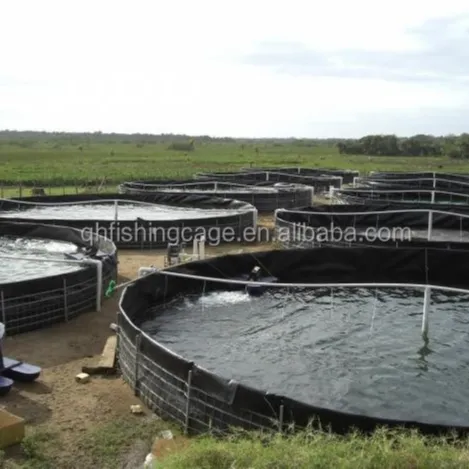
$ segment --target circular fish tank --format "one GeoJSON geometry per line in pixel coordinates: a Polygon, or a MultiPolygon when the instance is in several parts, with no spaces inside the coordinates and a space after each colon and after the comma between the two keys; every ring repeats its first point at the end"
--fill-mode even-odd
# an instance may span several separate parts
{"type": "Polygon", "coordinates": [[[0,274],[0,317],[8,335],[25,332],[68,320],[83,312],[99,310],[103,298],[104,290],[111,281],[117,279],[117,253],[115,245],[109,240],[98,235],[94,235],[84,240],[80,231],[66,226],[55,226],[5,220],[0,220],[0,258],[3,268],[0,274]]]}
{"type": "Polygon", "coordinates": [[[464,411],[469,379],[464,374],[469,328],[469,251],[440,249],[432,247],[404,248],[362,246],[353,248],[326,247],[314,249],[275,251],[228,256],[191,263],[157,272],[127,288],[121,300],[119,320],[124,351],[122,357],[124,370],[131,362],[130,345],[139,337],[136,349],[148,375],[124,376],[131,385],[145,386],[170,406],[185,406],[187,398],[176,396],[182,388],[194,386],[191,416],[198,422],[223,427],[226,423],[217,412],[233,416],[229,422],[249,428],[268,428],[268,418],[285,425],[305,426],[314,421],[337,432],[349,431],[354,427],[367,431],[382,425],[415,427],[427,433],[469,429],[469,411],[464,411]],[[165,397],[152,376],[163,376],[178,376],[179,388],[165,397]],[[257,281],[264,288],[254,293],[246,276],[256,265],[262,273],[257,281]],[[211,407],[201,405],[209,401],[211,407]]]}
{"type": "Polygon", "coordinates": [[[31,197],[12,200],[8,199],[0,200],[0,219],[9,219],[26,222],[31,221],[44,224],[69,226],[80,230],[85,240],[96,234],[110,239],[120,248],[156,249],[165,248],[170,244],[192,243],[195,237],[203,235],[210,242],[222,243],[227,236],[223,236],[222,230],[229,231],[230,239],[242,239],[246,233],[250,236],[257,223],[257,211],[254,206],[245,202],[204,195],[159,193],[143,195],[129,195],[117,194],[31,197]]]}

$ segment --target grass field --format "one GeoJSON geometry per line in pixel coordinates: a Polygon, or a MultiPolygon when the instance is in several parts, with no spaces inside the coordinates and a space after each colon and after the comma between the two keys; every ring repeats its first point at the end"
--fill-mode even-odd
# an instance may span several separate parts
{"type": "MultiPolygon", "coordinates": [[[[169,452],[167,456],[154,462],[152,469],[445,469],[467,469],[469,465],[469,445],[467,441],[452,443],[434,438],[424,438],[412,432],[378,430],[375,434],[366,438],[357,434],[346,437],[335,436],[324,432],[305,432],[289,437],[273,435],[268,442],[266,436],[253,433],[238,433],[231,437],[216,440],[208,436],[190,439],[188,445],[169,452]]],[[[111,424],[107,424],[86,433],[78,443],[83,451],[83,457],[80,461],[65,456],[60,462],[50,456],[55,450],[56,435],[44,433],[31,434],[23,441],[23,450],[28,456],[23,464],[8,466],[9,469],[47,469],[66,468],[133,469],[142,467],[145,452],[135,451],[138,442],[151,444],[152,437],[164,428],[161,422],[147,419],[137,422],[124,418],[111,424]]]]}
{"type": "Polygon", "coordinates": [[[341,155],[334,146],[301,146],[288,143],[254,144],[214,143],[203,143],[196,145],[195,151],[187,152],[168,150],[168,144],[156,144],[92,143],[85,145],[48,143],[44,142],[33,142],[26,146],[0,143],[0,183],[6,186],[22,184],[26,186],[39,185],[71,188],[101,181],[105,176],[107,186],[127,180],[176,178],[191,178],[197,171],[228,171],[247,166],[295,166],[355,169],[363,173],[375,170],[401,170],[412,171],[421,170],[461,172],[469,172],[469,163],[464,160],[452,160],[446,157],[376,157],[341,155]]]}
{"type": "Polygon", "coordinates": [[[215,442],[209,438],[200,439],[186,451],[172,455],[155,468],[162,469],[377,469],[422,469],[465,468],[469,467],[469,447],[465,442],[458,448],[450,444],[420,437],[416,434],[379,431],[369,438],[364,438],[357,435],[344,438],[324,433],[305,433],[289,438],[277,436],[268,443],[261,436],[250,435],[240,438],[215,442]]]}

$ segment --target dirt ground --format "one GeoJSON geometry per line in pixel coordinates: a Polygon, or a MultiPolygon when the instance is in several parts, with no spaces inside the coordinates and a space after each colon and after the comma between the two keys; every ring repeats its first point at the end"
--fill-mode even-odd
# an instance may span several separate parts
{"type": "MultiPolygon", "coordinates": [[[[10,412],[25,419],[28,432],[35,428],[47,429],[60,434],[62,443],[68,447],[66,451],[76,451],[78,457],[80,449],[75,443],[93,427],[130,413],[130,405],[140,403],[121,378],[92,378],[88,384],[77,384],[74,377],[81,372],[82,366],[96,364],[102,352],[106,340],[112,333],[109,327],[116,319],[117,306],[120,293],[116,293],[114,297],[105,301],[101,312],[86,313],[67,323],[55,325],[46,329],[6,338],[4,344],[4,354],[43,367],[43,373],[35,384],[16,384],[7,396],[0,399],[0,405],[10,412]]],[[[119,283],[135,278],[139,267],[152,265],[164,267],[164,251],[119,251],[119,283]]],[[[272,248],[266,244],[249,246],[231,245],[226,247],[206,248],[207,256],[251,250],[264,250],[272,248]]],[[[11,453],[14,449],[7,452],[7,456],[11,453]]]]}

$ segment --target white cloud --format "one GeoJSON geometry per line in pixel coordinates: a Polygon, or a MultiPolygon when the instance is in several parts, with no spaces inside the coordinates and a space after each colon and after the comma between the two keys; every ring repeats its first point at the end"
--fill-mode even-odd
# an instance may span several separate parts
{"type": "Polygon", "coordinates": [[[453,1],[422,3],[398,0],[390,4],[368,1],[333,1],[322,3],[294,0],[284,3],[242,0],[229,5],[213,1],[79,1],[20,1],[0,3],[0,128],[60,130],[95,130],[125,132],[159,132],[244,136],[358,136],[376,131],[408,134],[426,129],[439,133],[458,132],[463,111],[469,107],[469,87],[447,82],[457,74],[461,82],[469,73],[469,67],[463,58],[465,51],[457,49],[467,36],[468,24],[453,22],[446,31],[445,42],[438,42],[438,29],[419,36],[414,31],[433,20],[449,16],[464,19],[469,10],[467,1],[453,1]],[[266,48],[275,52],[275,67],[270,67],[246,58],[266,48]],[[416,76],[425,66],[438,67],[431,80],[416,76]],[[435,54],[444,44],[446,54],[435,54]],[[443,67],[452,69],[445,78],[443,67]],[[438,112],[443,117],[438,131],[438,112]]]}

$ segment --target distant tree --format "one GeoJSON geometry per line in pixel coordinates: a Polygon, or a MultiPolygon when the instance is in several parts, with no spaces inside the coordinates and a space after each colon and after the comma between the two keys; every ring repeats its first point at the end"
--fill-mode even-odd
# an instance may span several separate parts
{"type": "Polygon", "coordinates": [[[444,154],[443,144],[443,140],[429,135],[417,135],[407,138],[403,138],[399,139],[396,135],[368,135],[357,140],[344,140],[337,143],[337,147],[340,154],[350,154],[374,156],[438,156],[444,154]]]}
{"type": "Polygon", "coordinates": [[[462,157],[460,149],[456,146],[454,146],[452,147],[447,149],[445,153],[446,153],[447,156],[454,159],[458,159],[462,157]]]}
{"type": "Polygon", "coordinates": [[[187,144],[187,142],[172,142],[168,148],[168,150],[179,151],[187,152],[191,152],[195,150],[195,147],[194,140],[190,140],[187,144]]]}
{"type": "Polygon", "coordinates": [[[461,157],[466,159],[469,158],[469,134],[463,133],[465,134],[461,134],[458,140],[458,145],[461,155],[461,157]]]}

